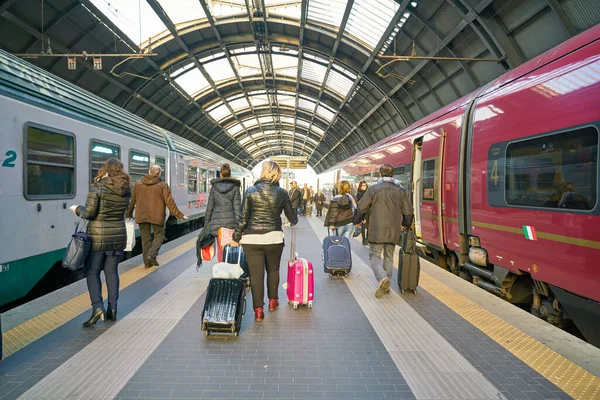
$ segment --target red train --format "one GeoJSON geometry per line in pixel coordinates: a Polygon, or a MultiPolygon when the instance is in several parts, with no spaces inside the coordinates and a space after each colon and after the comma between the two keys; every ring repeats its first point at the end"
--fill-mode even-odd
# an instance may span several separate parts
{"type": "Polygon", "coordinates": [[[482,88],[462,98],[367,149],[322,175],[319,183],[326,193],[339,179],[377,181],[379,166],[385,163],[395,166],[395,175],[411,190],[415,213],[415,228],[422,244],[422,255],[433,258],[441,266],[514,303],[530,304],[532,313],[558,326],[571,319],[590,343],[600,346],[600,208],[598,201],[600,102],[600,24],[583,33],[509,72],[482,88]]]}

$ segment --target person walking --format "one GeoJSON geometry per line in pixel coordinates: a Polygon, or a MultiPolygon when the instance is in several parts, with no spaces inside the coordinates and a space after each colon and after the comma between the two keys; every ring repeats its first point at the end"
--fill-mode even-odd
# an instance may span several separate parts
{"type": "Polygon", "coordinates": [[[325,198],[325,197],[320,189],[317,194],[314,196],[313,201],[315,205],[317,218],[318,217],[322,217],[322,210],[324,206],[325,198]]]}
{"type": "Polygon", "coordinates": [[[264,301],[265,269],[267,277],[267,292],[269,300],[269,311],[273,311],[279,306],[278,295],[278,289],[280,281],[280,269],[281,257],[284,246],[284,236],[282,228],[281,214],[282,210],[292,225],[298,224],[298,216],[288,194],[284,189],[279,187],[279,181],[282,173],[278,164],[272,161],[265,161],[262,165],[262,170],[260,178],[244,195],[241,214],[234,232],[232,246],[236,247],[241,243],[248,261],[251,290],[256,321],[262,321],[264,317],[264,301]]]}
{"type": "Polygon", "coordinates": [[[308,184],[304,184],[302,189],[301,192],[302,196],[301,209],[301,214],[302,216],[306,216],[306,207],[309,202],[312,198],[311,193],[307,185],[308,184]]]}
{"type": "Polygon", "coordinates": [[[300,190],[297,185],[297,181],[292,181],[291,184],[291,188],[289,192],[289,197],[291,200],[292,205],[297,212],[299,212],[301,206],[302,200],[302,194],[300,190]]]}
{"type": "Polygon", "coordinates": [[[96,324],[99,319],[103,322],[105,318],[116,322],[117,316],[117,305],[119,294],[119,283],[118,264],[127,245],[127,236],[125,222],[125,213],[128,207],[131,195],[130,178],[124,171],[122,162],[114,157],[106,161],[100,169],[91,186],[84,206],[74,205],[69,207],[75,214],[89,221],[87,228],[87,233],[91,238],[91,248],[85,263],[84,270],[91,302],[93,308],[91,317],[83,323],[83,327],[90,327],[96,324]],[[100,271],[104,271],[108,294],[107,312],[104,311],[100,271]]]}
{"type": "MultiPolygon", "coordinates": [[[[368,184],[363,180],[361,180],[359,184],[356,196],[357,203],[360,202],[360,201],[366,192],[368,188],[368,184]]],[[[367,237],[367,228],[368,214],[367,214],[362,222],[363,226],[361,232],[362,241],[363,245],[367,245],[368,244],[367,237]]]]}
{"type": "Polygon", "coordinates": [[[205,217],[205,224],[214,237],[218,237],[219,228],[235,229],[237,220],[241,207],[241,182],[235,178],[231,178],[231,172],[229,164],[223,164],[220,170],[220,178],[211,180],[211,185],[205,217]]]}
{"type": "Polygon", "coordinates": [[[159,266],[157,259],[160,248],[165,239],[164,226],[166,215],[165,207],[169,209],[170,214],[179,219],[189,219],[177,207],[175,202],[172,197],[171,191],[167,183],[161,180],[162,168],[158,165],[154,165],[149,169],[149,174],[143,177],[134,186],[131,202],[126,213],[126,218],[131,219],[135,208],[135,221],[139,226],[142,243],[142,250],[144,263],[146,268],[150,268],[154,266],[159,266]],[[151,232],[154,232],[154,239],[151,238],[151,232]]]}
{"type": "Polygon", "coordinates": [[[368,226],[369,258],[373,272],[378,284],[375,294],[378,298],[389,292],[390,282],[392,276],[395,245],[400,244],[402,227],[408,228],[412,225],[413,215],[413,210],[408,193],[393,176],[393,166],[386,164],[380,167],[380,178],[377,183],[368,188],[357,205],[358,210],[353,221],[358,225],[369,215],[368,226]]]}
{"type": "Polygon", "coordinates": [[[351,189],[351,184],[346,180],[339,182],[338,189],[339,194],[334,197],[330,202],[329,208],[325,218],[325,222],[324,226],[328,227],[336,236],[345,236],[351,239],[353,235],[354,229],[353,218],[356,205],[354,198],[350,195],[351,189]]]}

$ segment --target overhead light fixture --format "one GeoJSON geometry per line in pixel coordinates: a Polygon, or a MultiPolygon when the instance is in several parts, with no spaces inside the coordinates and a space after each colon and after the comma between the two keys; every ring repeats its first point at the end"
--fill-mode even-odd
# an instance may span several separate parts
{"type": "Polygon", "coordinates": [[[406,12],[402,15],[406,18],[408,18],[410,15],[410,13],[406,12]]]}
{"type": "Polygon", "coordinates": [[[406,18],[401,18],[400,21],[403,25],[406,21],[406,18]]]}
{"type": "Polygon", "coordinates": [[[414,8],[418,7],[417,6],[417,2],[416,1],[412,1],[414,2],[411,2],[411,6],[414,8]]]}

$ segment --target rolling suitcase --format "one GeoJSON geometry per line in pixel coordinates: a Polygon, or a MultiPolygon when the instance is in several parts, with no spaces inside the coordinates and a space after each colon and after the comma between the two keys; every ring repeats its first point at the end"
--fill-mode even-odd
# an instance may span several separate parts
{"type": "Polygon", "coordinates": [[[287,285],[287,289],[288,303],[292,305],[295,310],[300,305],[306,305],[311,309],[314,298],[314,272],[312,263],[304,258],[298,258],[296,251],[296,229],[295,225],[292,229],[292,235],[290,257],[288,264],[287,285]]]}
{"type": "Polygon", "coordinates": [[[228,263],[235,264],[240,257],[239,263],[244,273],[240,278],[245,282],[247,290],[250,288],[249,273],[249,269],[248,264],[245,253],[243,250],[242,246],[234,247],[229,246],[231,245],[227,245],[223,248],[222,255],[222,259],[227,261],[228,263]]]}
{"type": "Polygon", "coordinates": [[[331,278],[336,275],[346,276],[351,271],[352,263],[350,243],[349,238],[342,236],[331,236],[328,228],[328,236],[323,239],[322,248],[322,256],[325,273],[329,274],[331,278]]]}
{"type": "Polygon", "coordinates": [[[305,207],[305,214],[306,216],[310,216],[312,215],[312,211],[313,209],[312,205],[308,204],[305,207]]]}
{"type": "Polygon", "coordinates": [[[242,318],[245,312],[246,307],[245,286],[244,282],[239,279],[232,279],[214,278],[210,280],[203,311],[201,329],[205,331],[205,336],[207,336],[212,332],[232,332],[237,338],[241,326],[242,318]]]}
{"type": "Polygon", "coordinates": [[[417,253],[416,252],[416,238],[414,232],[411,230],[405,230],[402,234],[402,247],[399,254],[398,277],[398,283],[401,293],[403,293],[407,290],[409,290],[416,294],[420,276],[420,261],[417,253]]]}

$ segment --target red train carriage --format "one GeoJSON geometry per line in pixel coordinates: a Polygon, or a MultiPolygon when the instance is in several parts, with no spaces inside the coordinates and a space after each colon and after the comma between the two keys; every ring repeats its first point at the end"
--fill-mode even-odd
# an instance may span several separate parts
{"type": "Polygon", "coordinates": [[[411,192],[415,209],[415,228],[423,246],[423,254],[439,261],[441,266],[514,303],[529,304],[536,315],[560,326],[566,318],[573,320],[588,341],[600,347],[600,268],[596,262],[600,257],[600,206],[598,202],[598,153],[600,118],[600,29],[599,25],[509,72],[483,88],[460,99],[368,149],[335,168],[341,170],[336,179],[353,176],[357,181],[371,175],[377,176],[379,166],[385,163],[394,165],[397,178],[404,182],[411,192]]]}

